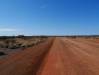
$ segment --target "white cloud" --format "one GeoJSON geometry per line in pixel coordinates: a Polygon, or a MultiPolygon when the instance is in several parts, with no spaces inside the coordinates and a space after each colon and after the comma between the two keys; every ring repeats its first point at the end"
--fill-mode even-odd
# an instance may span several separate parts
{"type": "Polygon", "coordinates": [[[0,28],[0,32],[10,32],[17,31],[17,29],[9,28],[0,28]]]}

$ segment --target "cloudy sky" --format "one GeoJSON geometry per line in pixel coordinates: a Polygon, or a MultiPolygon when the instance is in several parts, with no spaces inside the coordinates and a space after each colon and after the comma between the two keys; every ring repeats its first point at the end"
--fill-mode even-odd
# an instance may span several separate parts
{"type": "Polygon", "coordinates": [[[95,34],[99,34],[99,0],[0,0],[0,35],[16,35],[20,34],[29,35],[84,35],[89,34],[87,35],[95,34]]]}

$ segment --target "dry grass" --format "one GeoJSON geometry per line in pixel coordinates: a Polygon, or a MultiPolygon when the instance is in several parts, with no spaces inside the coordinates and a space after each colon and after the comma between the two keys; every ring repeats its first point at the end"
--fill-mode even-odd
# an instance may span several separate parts
{"type": "Polygon", "coordinates": [[[9,37],[11,38],[7,37],[9,38],[4,38],[0,39],[0,48],[5,48],[12,49],[23,48],[30,47],[39,43],[45,40],[47,38],[43,37],[13,37],[15,38],[9,37]]]}

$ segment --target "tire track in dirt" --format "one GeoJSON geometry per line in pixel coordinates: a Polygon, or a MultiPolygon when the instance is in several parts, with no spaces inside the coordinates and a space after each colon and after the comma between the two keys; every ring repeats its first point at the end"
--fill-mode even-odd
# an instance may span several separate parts
{"type": "Polygon", "coordinates": [[[8,56],[6,59],[0,61],[0,75],[99,75],[99,59],[98,61],[99,55],[99,48],[97,48],[97,45],[89,40],[84,40],[80,39],[78,40],[62,38],[55,38],[54,41],[51,39],[50,39],[44,43],[41,44],[32,48],[30,48],[20,52],[13,55],[8,56]]]}
{"type": "Polygon", "coordinates": [[[96,41],[93,41],[97,39],[92,40],[90,39],[71,39],[74,40],[77,42],[77,41],[83,43],[84,43],[93,47],[97,47],[96,48],[98,47],[99,49],[99,43],[95,42],[96,41]]]}
{"type": "MultiPolygon", "coordinates": [[[[88,53],[86,51],[83,50],[88,47],[86,45],[84,45],[85,48],[83,48],[83,46],[81,44],[77,44],[77,43],[81,43],[81,42],[74,41],[74,43],[73,42],[69,42],[73,40],[65,41],[66,44],[65,45],[67,44],[68,45],[70,43],[70,45],[69,45],[69,49],[71,52],[75,54],[74,57],[73,57],[73,55],[72,56],[73,58],[76,58],[74,59],[74,62],[75,60],[78,60],[78,63],[76,62],[75,65],[78,66],[80,62],[81,63],[80,65],[81,65],[82,67],[79,68],[80,70],[82,71],[80,72],[81,74],[77,74],[77,75],[99,75],[99,72],[98,71],[99,71],[99,60],[97,60],[99,56],[93,56],[93,54],[91,54],[93,51],[92,49],[90,50],[90,49],[87,50],[91,51],[91,53],[88,53]],[[83,67],[85,71],[81,70],[83,67]],[[89,74],[87,74],[88,72],[89,74]],[[84,66],[84,65],[86,65],[84,66]],[[86,69],[88,69],[86,70],[86,69]],[[88,70],[90,70],[88,71],[88,70]],[[85,73],[83,74],[83,73],[85,73]],[[76,45],[75,44],[76,44],[76,45]],[[82,72],[82,73],[81,72],[82,72]]],[[[73,62],[73,59],[72,59],[72,62],[73,62]]],[[[99,53],[98,54],[99,54],[99,53]]],[[[94,54],[95,55],[95,54],[94,54]]]]}
{"type": "Polygon", "coordinates": [[[86,53],[92,55],[90,56],[94,56],[98,58],[99,56],[99,47],[96,46],[98,45],[93,45],[95,44],[90,41],[91,40],[88,41],[87,39],[87,41],[83,39],[62,39],[66,42],[68,42],[68,41],[72,43],[70,44],[73,44],[77,47],[81,49],[82,49],[82,51],[86,53]]]}
{"type": "MultiPolygon", "coordinates": [[[[95,57],[91,54],[89,52],[89,54],[85,51],[83,51],[83,47],[86,48],[88,47],[85,45],[83,46],[79,46],[79,44],[76,44],[80,42],[73,41],[75,42],[72,42],[72,40],[68,40],[67,38],[67,41],[64,41],[63,38],[57,38],[54,42],[54,43],[49,53],[43,62],[44,65],[42,65],[37,74],[38,75],[99,75],[99,62],[96,57],[95,57]],[[84,47],[85,46],[87,47],[84,47]]],[[[90,51],[93,52],[93,50],[90,51]]],[[[83,44],[80,44],[81,45],[83,44]]]]}

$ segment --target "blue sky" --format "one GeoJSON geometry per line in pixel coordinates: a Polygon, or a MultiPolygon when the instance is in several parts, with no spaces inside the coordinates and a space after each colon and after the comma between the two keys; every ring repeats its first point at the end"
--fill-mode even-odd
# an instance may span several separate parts
{"type": "Polygon", "coordinates": [[[17,35],[21,34],[28,35],[84,35],[99,34],[99,0],[0,0],[0,35],[17,35]]]}

